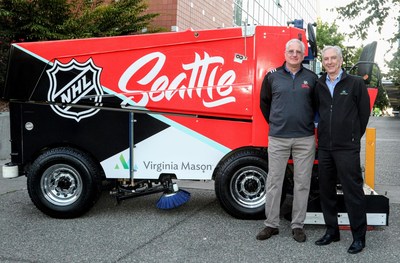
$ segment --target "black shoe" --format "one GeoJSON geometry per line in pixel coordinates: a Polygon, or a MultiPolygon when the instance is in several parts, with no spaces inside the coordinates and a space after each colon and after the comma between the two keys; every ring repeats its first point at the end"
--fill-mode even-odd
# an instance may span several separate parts
{"type": "Polygon", "coordinates": [[[365,246],[365,242],[364,242],[360,240],[355,240],[351,245],[348,250],[348,253],[352,254],[356,254],[362,251],[365,246]]]}
{"type": "Polygon", "coordinates": [[[256,237],[257,240],[264,240],[269,238],[273,235],[275,235],[279,234],[279,230],[278,228],[266,227],[261,231],[260,231],[256,237]]]}
{"type": "Polygon", "coordinates": [[[324,236],[316,241],[315,244],[320,246],[325,245],[327,245],[333,242],[336,242],[340,240],[340,234],[333,235],[329,234],[326,233],[324,236]]]}

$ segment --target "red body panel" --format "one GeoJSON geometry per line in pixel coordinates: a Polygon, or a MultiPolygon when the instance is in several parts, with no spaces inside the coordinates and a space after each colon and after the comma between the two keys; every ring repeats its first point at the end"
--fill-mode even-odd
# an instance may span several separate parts
{"type": "Polygon", "coordinates": [[[291,27],[267,27],[259,26],[250,34],[241,28],[181,32],[107,38],[27,43],[16,44],[18,47],[26,50],[45,62],[67,64],[74,60],[82,64],[91,59],[96,66],[101,68],[100,83],[107,93],[115,94],[122,99],[120,105],[113,105],[121,109],[131,108],[164,113],[188,114],[207,117],[202,119],[194,118],[187,118],[165,114],[165,116],[231,149],[243,146],[266,146],[268,128],[259,108],[260,87],[265,74],[270,70],[283,64],[285,43],[292,38],[301,38],[306,45],[305,31],[291,27]]]}

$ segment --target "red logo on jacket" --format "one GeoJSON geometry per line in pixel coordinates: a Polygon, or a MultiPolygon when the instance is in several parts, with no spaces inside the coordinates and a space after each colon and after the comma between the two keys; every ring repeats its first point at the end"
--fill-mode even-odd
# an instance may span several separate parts
{"type": "Polygon", "coordinates": [[[301,88],[308,88],[306,89],[310,88],[310,87],[307,81],[306,80],[302,82],[304,83],[301,84],[301,88]]]}

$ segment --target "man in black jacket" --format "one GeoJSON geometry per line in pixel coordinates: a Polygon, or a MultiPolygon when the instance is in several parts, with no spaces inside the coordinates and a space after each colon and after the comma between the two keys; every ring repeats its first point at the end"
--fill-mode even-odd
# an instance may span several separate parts
{"type": "Polygon", "coordinates": [[[363,179],[360,164],[360,141],[366,129],[370,113],[370,102],[367,89],[362,78],[357,76],[349,75],[341,68],[343,60],[341,49],[336,46],[327,46],[322,51],[322,62],[326,72],[318,81],[315,90],[317,107],[319,115],[318,132],[318,144],[319,178],[321,206],[326,226],[326,234],[314,243],[318,245],[326,245],[340,240],[340,235],[338,223],[337,198],[337,178],[341,184],[343,190],[345,206],[348,214],[353,238],[353,242],[347,252],[354,254],[362,251],[365,246],[365,237],[367,228],[366,215],[366,205],[363,187],[363,179]]]}
{"type": "Polygon", "coordinates": [[[306,215],[313,163],[315,158],[314,118],[315,114],[314,91],[315,84],[318,77],[315,73],[302,66],[302,62],[304,58],[305,45],[299,39],[291,39],[286,45],[284,65],[268,73],[263,80],[260,98],[260,106],[263,114],[269,125],[268,150],[268,161],[269,169],[266,190],[266,201],[265,208],[266,218],[264,222],[265,228],[259,232],[256,238],[261,241],[279,233],[279,219],[282,190],[288,159],[292,154],[294,165],[294,177],[292,220],[291,225],[293,237],[297,242],[306,242],[306,235],[303,228],[306,215]]]}

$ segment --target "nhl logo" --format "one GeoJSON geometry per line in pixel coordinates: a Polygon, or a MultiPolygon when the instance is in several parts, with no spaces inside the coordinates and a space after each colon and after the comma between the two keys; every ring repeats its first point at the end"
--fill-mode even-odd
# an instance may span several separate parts
{"type": "Polygon", "coordinates": [[[50,85],[47,98],[49,102],[57,103],[51,106],[55,113],[66,118],[74,119],[78,122],[82,119],[95,115],[100,109],[93,107],[73,107],[74,104],[79,105],[79,101],[84,100],[86,106],[90,101],[90,105],[99,106],[101,105],[103,93],[100,82],[100,74],[102,69],[96,66],[91,58],[84,63],[80,63],[73,59],[68,64],[63,64],[56,60],[52,68],[46,71],[50,81],[50,85]]]}

